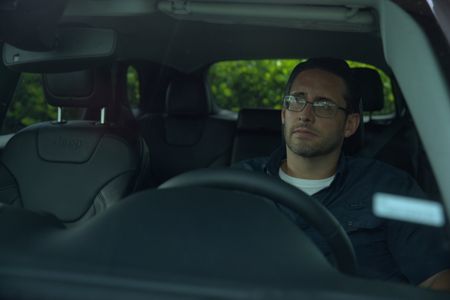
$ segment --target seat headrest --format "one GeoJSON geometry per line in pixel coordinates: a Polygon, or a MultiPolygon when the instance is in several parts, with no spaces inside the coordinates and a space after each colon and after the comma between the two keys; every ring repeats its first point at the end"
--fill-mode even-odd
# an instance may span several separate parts
{"type": "Polygon", "coordinates": [[[355,133],[349,137],[344,138],[343,151],[348,155],[353,155],[357,153],[361,150],[364,145],[364,129],[363,108],[363,103],[362,100],[359,104],[360,123],[355,133]]]}
{"type": "Polygon", "coordinates": [[[379,74],[376,70],[367,68],[353,68],[354,76],[359,85],[362,99],[363,112],[370,112],[377,111],[383,109],[384,105],[384,101],[383,84],[381,78],[379,74]]]}
{"type": "Polygon", "coordinates": [[[207,98],[206,89],[204,84],[200,77],[184,76],[179,76],[171,81],[168,87],[166,98],[166,111],[168,114],[183,115],[205,115],[210,113],[210,106],[207,98]]]}
{"type": "Polygon", "coordinates": [[[100,68],[64,73],[53,73],[43,74],[43,85],[46,98],[49,104],[54,106],[69,107],[100,108],[105,106],[113,97],[112,77],[110,68],[100,68]]]}
{"type": "Polygon", "coordinates": [[[239,113],[237,125],[237,129],[240,130],[257,131],[261,130],[275,132],[281,132],[281,110],[258,108],[243,108],[239,113]]]}

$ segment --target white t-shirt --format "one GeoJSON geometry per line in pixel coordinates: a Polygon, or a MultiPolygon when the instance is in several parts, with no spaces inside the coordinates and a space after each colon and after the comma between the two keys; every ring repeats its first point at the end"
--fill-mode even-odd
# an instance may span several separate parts
{"type": "Polygon", "coordinates": [[[336,175],[323,179],[314,180],[312,179],[302,179],[290,176],[283,171],[281,166],[279,170],[279,175],[281,179],[287,183],[292,185],[298,188],[310,196],[329,186],[332,182],[335,176],[336,175]]]}

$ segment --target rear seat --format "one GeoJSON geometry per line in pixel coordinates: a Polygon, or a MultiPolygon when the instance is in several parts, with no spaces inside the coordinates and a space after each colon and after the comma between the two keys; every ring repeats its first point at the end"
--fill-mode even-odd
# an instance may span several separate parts
{"type": "Polygon", "coordinates": [[[281,111],[272,109],[258,109],[244,108],[239,113],[237,124],[236,133],[234,139],[231,160],[231,164],[245,159],[268,155],[281,145],[282,140],[281,121],[281,111]]]}
{"type": "Polygon", "coordinates": [[[149,146],[150,152],[150,171],[148,185],[155,186],[178,174],[198,168],[213,167],[223,167],[229,164],[232,143],[235,130],[235,121],[222,118],[212,113],[212,109],[207,97],[206,90],[202,78],[187,75],[174,78],[169,85],[166,97],[166,114],[151,114],[145,115],[139,119],[143,134],[149,146]]]}

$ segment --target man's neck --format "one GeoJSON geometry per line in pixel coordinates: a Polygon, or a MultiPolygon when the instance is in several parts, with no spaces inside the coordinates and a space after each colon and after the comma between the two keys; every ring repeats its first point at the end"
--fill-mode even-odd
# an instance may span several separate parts
{"type": "Polygon", "coordinates": [[[287,147],[286,152],[287,156],[286,159],[281,166],[284,172],[290,176],[305,179],[324,179],[333,176],[336,172],[338,162],[341,150],[340,152],[339,148],[337,151],[325,155],[314,157],[303,157],[298,155],[294,153],[287,147]]]}

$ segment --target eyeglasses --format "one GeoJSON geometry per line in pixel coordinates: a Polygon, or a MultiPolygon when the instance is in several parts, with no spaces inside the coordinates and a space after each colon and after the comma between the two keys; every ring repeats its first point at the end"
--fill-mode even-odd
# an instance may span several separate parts
{"type": "Polygon", "coordinates": [[[343,107],[338,106],[337,104],[330,100],[325,98],[316,100],[312,102],[308,101],[302,96],[286,95],[283,99],[283,107],[289,111],[300,112],[304,110],[307,104],[311,104],[313,112],[317,117],[326,118],[330,118],[334,117],[339,109],[347,113],[350,113],[350,111],[343,107]]]}

